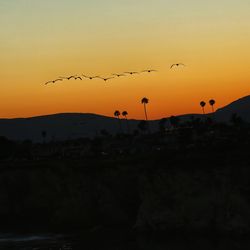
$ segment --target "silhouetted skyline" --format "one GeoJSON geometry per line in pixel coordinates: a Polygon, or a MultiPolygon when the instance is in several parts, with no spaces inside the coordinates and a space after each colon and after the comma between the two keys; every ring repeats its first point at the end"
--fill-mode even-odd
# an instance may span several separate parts
{"type": "MultiPolygon", "coordinates": [[[[1,65],[0,117],[18,117],[67,112],[87,112],[108,115],[113,112],[115,106],[121,111],[125,107],[133,118],[142,119],[141,106],[136,100],[147,95],[154,105],[150,106],[150,118],[155,119],[166,116],[198,112],[200,107],[196,104],[203,100],[209,101],[212,97],[216,102],[216,106],[222,106],[239,97],[249,94],[250,74],[249,70],[250,60],[248,56],[250,37],[247,32],[248,28],[250,7],[246,1],[223,0],[219,1],[212,0],[208,2],[192,0],[169,1],[157,0],[147,0],[140,2],[108,0],[102,2],[95,0],[89,2],[76,0],[72,1],[20,1],[14,0],[0,4],[0,26],[2,34],[1,47],[1,65]],[[89,81],[81,75],[108,78],[115,74],[123,75],[106,81],[93,78],[89,81]],[[59,76],[72,78],[63,81],[49,82],[58,79],[59,76]],[[188,67],[174,66],[170,69],[171,65],[184,63],[188,67]],[[122,72],[139,72],[132,76],[122,72]],[[152,69],[158,72],[146,72],[152,69]],[[47,87],[42,85],[47,82],[47,87]]],[[[208,105],[210,112],[213,108],[208,105]]]]}

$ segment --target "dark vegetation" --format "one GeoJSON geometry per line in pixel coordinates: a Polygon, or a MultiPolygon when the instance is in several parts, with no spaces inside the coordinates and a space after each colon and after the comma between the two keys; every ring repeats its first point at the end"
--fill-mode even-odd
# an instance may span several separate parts
{"type": "Polygon", "coordinates": [[[202,120],[191,117],[185,124],[176,117],[171,117],[169,125],[164,118],[159,123],[159,131],[151,134],[145,121],[138,125],[138,130],[130,134],[121,133],[115,136],[110,135],[105,131],[101,132],[102,136],[93,139],[83,138],[61,142],[46,142],[46,131],[41,132],[44,138],[44,142],[36,145],[30,141],[18,142],[10,141],[4,137],[0,137],[0,229],[49,228],[72,230],[77,229],[84,229],[93,232],[109,228],[126,228],[130,230],[169,231],[209,231],[226,233],[231,232],[244,233],[250,231],[250,159],[249,155],[250,143],[250,126],[235,114],[229,124],[216,123],[211,119],[202,120]]]}

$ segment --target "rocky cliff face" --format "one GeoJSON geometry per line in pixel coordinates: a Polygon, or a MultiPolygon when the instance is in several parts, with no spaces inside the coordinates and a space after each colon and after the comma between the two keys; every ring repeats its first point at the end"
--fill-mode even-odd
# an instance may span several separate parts
{"type": "Polygon", "coordinates": [[[120,171],[109,170],[105,171],[100,168],[100,173],[91,171],[74,166],[71,162],[69,165],[61,162],[57,167],[49,162],[37,165],[35,164],[31,167],[21,166],[22,170],[14,169],[6,169],[1,171],[0,178],[0,217],[1,223],[0,228],[4,229],[7,226],[16,227],[37,227],[52,226],[62,228],[76,228],[91,229],[105,226],[112,227],[118,225],[131,224],[132,213],[134,212],[133,202],[137,202],[135,183],[132,176],[127,175],[118,177],[121,173],[120,171]]]}
{"type": "Polygon", "coordinates": [[[68,163],[64,162],[58,163],[33,163],[29,166],[23,166],[24,163],[16,163],[15,169],[9,167],[1,170],[0,179],[0,217],[2,230],[7,226],[16,227],[16,225],[33,227],[48,226],[63,227],[68,229],[73,227],[95,230],[99,228],[124,226],[140,230],[164,230],[199,231],[216,230],[220,232],[228,232],[232,231],[245,232],[250,230],[250,202],[249,198],[250,188],[249,179],[250,173],[249,162],[244,162],[238,165],[223,159],[219,162],[216,168],[205,162],[203,167],[197,160],[193,159],[188,161],[191,165],[177,163],[173,164],[155,161],[142,165],[113,161],[95,163],[91,166],[89,162],[83,163],[68,163]]]}
{"type": "Polygon", "coordinates": [[[248,175],[242,175],[237,181],[233,180],[234,176],[226,168],[219,171],[203,170],[198,170],[193,172],[187,171],[180,171],[176,170],[171,173],[161,173],[148,177],[141,177],[140,186],[140,193],[142,202],[138,214],[136,225],[137,229],[142,229],[149,228],[155,230],[178,230],[185,231],[216,230],[220,232],[227,232],[234,231],[241,232],[248,231],[250,227],[250,205],[248,195],[248,182],[246,176],[250,176],[247,168],[242,168],[243,172],[248,175]]]}

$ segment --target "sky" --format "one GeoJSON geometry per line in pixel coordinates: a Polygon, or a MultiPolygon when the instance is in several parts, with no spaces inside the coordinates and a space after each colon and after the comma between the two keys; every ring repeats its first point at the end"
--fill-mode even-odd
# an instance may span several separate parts
{"type": "MultiPolygon", "coordinates": [[[[140,119],[144,117],[143,107],[140,101],[145,95],[149,100],[148,115],[151,120],[169,116],[190,113],[201,113],[200,101],[208,102],[211,98],[216,100],[215,108],[219,108],[243,96],[250,95],[250,0],[244,0],[142,0],[39,0],[0,0],[0,31],[1,35],[0,50],[1,55],[0,60],[0,117],[11,118],[70,112],[93,113],[112,116],[115,110],[127,111],[130,118],[140,119]],[[58,77],[74,74],[98,75],[107,77],[114,73],[129,71],[141,71],[150,68],[158,70],[157,72],[147,73],[112,79],[106,83],[100,79],[68,80],[47,85],[43,83],[58,77]],[[171,64],[180,62],[188,66],[170,69],[171,64]]],[[[211,112],[211,107],[207,104],[205,108],[206,112],[211,112]]]]}

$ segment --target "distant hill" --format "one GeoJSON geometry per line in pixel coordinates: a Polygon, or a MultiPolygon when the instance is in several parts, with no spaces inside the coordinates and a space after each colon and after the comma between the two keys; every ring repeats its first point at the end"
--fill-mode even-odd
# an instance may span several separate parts
{"type": "MultiPolygon", "coordinates": [[[[13,140],[31,140],[35,142],[42,141],[42,131],[46,131],[46,140],[60,140],[73,139],[81,137],[93,137],[101,134],[102,129],[111,134],[115,134],[120,132],[118,121],[116,118],[93,114],[73,113],[63,113],[61,114],[56,114],[26,118],[4,119],[0,119],[0,136],[4,136],[13,140]]],[[[222,108],[218,109],[215,113],[206,115],[205,117],[209,116],[220,122],[229,122],[233,113],[237,113],[243,120],[250,122],[250,96],[246,96],[222,108]]],[[[191,116],[198,117],[204,117],[204,115],[198,114],[188,114],[179,116],[181,120],[188,120],[191,116]]],[[[132,131],[136,129],[140,120],[129,120],[130,130],[132,131]]],[[[150,121],[150,130],[155,131],[158,127],[159,120],[150,121]]],[[[127,132],[127,126],[126,122],[123,118],[121,122],[123,132],[127,132]]]]}
{"type": "MultiPolygon", "coordinates": [[[[75,113],[60,113],[62,114],[57,114],[25,118],[4,119],[0,119],[0,136],[4,136],[10,139],[15,140],[30,140],[38,142],[43,140],[42,135],[42,131],[46,131],[46,140],[62,140],[73,139],[81,137],[93,137],[101,134],[101,131],[104,130],[111,134],[115,134],[120,132],[120,127],[117,119],[100,115],[93,114],[75,113]]],[[[129,120],[129,124],[131,131],[137,128],[137,124],[141,121],[135,120],[129,120]]],[[[127,127],[126,120],[121,119],[122,131],[127,132],[127,127]]],[[[153,124],[152,126],[154,127],[154,122],[149,122],[153,124]]]]}
{"type": "MultiPolygon", "coordinates": [[[[249,122],[250,122],[250,95],[241,98],[223,107],[218,109],[213,113],[208,113],[204,115],[202,114],[188,114],[180,115],[181,120],[184,121],[190,119],[191,116],[196,117],[204,118],[205,117],[210,117],[218,122],[223,122],[227,123],[231,121],[230,120],[233,114],[236,114],[241,117],[244,121],[249,122]]],[[[206,111],[210,110],[209,104],[207,102],[206,111]]]]}
{"type": "Polygon", "coordinates": [[[214,117],[217,121],[227,122],[230,121],[231,116],[235,113],[241,117],[244,120],[248,122],[250,122],[250,95],[241,98],[235,101],[224,107],[219,109],[215,112],[214,117]]]}

